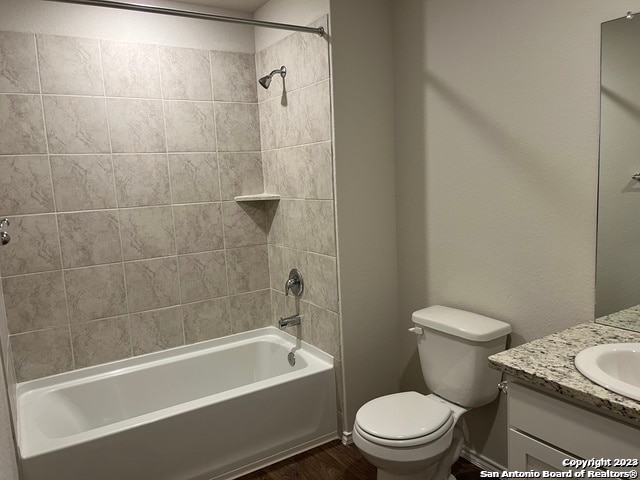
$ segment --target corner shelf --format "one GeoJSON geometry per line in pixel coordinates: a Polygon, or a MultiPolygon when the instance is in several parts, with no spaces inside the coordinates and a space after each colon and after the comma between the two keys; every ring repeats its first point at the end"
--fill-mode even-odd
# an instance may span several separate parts
{"type": "Polygon", "coordinates": [[[266,201],[276,201],[280,200],[280,194],[263,193],[258,194],[245,195],[233,197],[236,202],[266,201]]]}

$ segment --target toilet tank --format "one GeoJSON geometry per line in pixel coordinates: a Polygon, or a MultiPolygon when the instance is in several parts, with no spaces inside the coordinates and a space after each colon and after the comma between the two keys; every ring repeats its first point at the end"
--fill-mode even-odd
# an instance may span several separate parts
{"type": "Polygon", "coordinates": [[[412,320],[416,327],[422,327],[422,332],[418,337],[418,349],[423,376],[429,389],[438,396],[464,407],[473,408],[490,403],[498,394],[497,386],[501,378],[501,372],[490,368],[487,357],[506,348],[507,335],[511,332],[511,326],[504,322],[477,314],[444,306],[433,306],[413,312],[412,320]]]}

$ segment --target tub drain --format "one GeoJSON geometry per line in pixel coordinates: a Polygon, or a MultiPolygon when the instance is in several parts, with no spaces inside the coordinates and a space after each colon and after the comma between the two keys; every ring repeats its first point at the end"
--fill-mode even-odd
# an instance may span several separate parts
{"type": "Polygon", "coordinates": [[[296,355],[292,352],[291,351],[288,355],[288,361],[291,366],[295,366],[296,361],[295,356],[296,355]]]}

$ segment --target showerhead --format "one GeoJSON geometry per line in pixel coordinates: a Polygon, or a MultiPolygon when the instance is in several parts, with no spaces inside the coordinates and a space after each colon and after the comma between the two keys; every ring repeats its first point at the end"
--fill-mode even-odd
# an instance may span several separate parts
{"type": "Polygon", "coordinates": [[[272,78],[275,74],[280,74],[282,78],[285,78],[286,74],[286,68],[285,66],[281,66],[281,68],[277,70],[273,70],[270,74],[263,77],[259,79],[259,83],[263,88],[268,89],[270,85],[272,78]]]}

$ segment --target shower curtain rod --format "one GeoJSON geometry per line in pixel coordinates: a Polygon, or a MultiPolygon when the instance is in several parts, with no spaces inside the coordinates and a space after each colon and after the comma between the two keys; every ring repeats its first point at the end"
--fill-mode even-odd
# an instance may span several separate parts
{"type": "Polygon", "coordinates": [[[123,3],[118,1],[106,0],[46,0],[64,3],[86,5],[106,7],[127,10],[170,15],[181,17],[201,19],[248,25],[255,26],[317,34],[324,37],[325,31],[323,27],[309,27],[298,25],[272,22],[226,16],[200,12],[170,8],[131,3],[123,3]]]}

